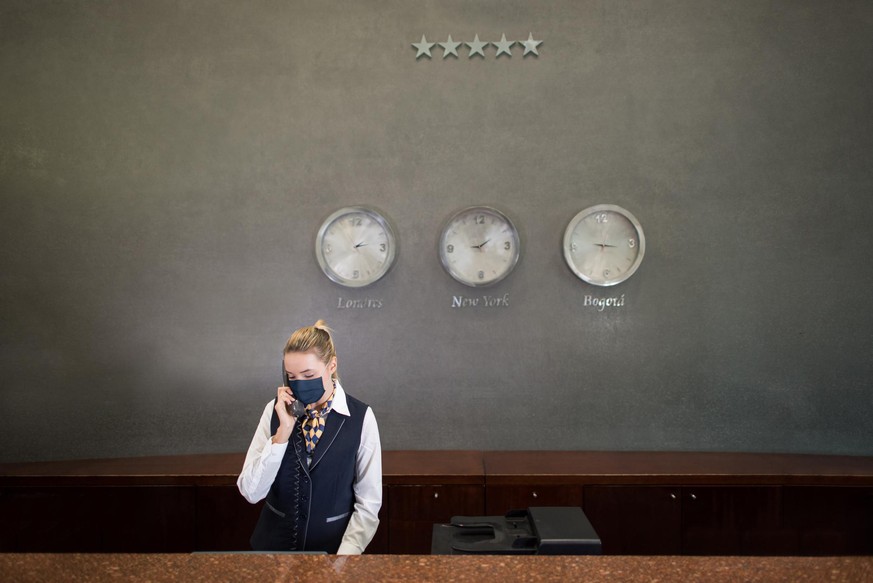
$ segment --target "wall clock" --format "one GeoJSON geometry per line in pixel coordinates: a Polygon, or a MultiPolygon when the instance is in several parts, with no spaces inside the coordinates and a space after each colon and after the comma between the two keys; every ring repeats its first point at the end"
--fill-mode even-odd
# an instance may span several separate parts
{"type": "Polygon", "coordinates": [[[363,206],[341,208],[328,217],[321,226],[316,237],[315,250],[319,265],[327,277],[341,285],[354,288],[369,285],[379,280],[390,270],[396,258],[397,244],[393,229],[390,223],[382,214],[371,208],[363,206]]]}
{"type": "Polygon", "coordinates": [[[483,206],[473,206],[461,210],[452,216],[443,226],[439,242],[439,256],[444,269],[455,279],[461,283],[474,287],[492,285],[504,279],[515,267],[520,255],[520,241],[518,231],[508,217],[494,208],[483,206]]]}
{"type": "Polygon", "coordinates": [[[563,250],[565,261],[576,276],[590,284],[600,286],[612,286],[627,280],[638,268],[643,258],[645,250],[645,237],[639,221],[628,211],[619,206],[603,204],[590,207],[578,213],[570,222],[565,231],[563,242],[563,250]]]}

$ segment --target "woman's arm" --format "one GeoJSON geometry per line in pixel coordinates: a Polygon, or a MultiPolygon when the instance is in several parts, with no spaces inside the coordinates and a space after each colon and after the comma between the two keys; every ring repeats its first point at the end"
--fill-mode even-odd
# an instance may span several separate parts
{"type": "Polygon", "coordinates": [[[270,423],[272,415],[274,402],[270,401],[266,406],[247,452],[243,468],[237,480],[238,489],[246,500],[253,504],[265,498],[268,493],[277,474],[287,447],[287,440],[283,443],[273,443],[272,437],[270,433],[270,423]]]}
{"type": "Polygon", "coordinates": [[[363,423],[361,440],[356,461],[356,481],[354,485],[355,499],[354,510],[347,527],[337,554],[343,555],[352,554],[361,554],[372,539],[379,524],[378,514],[382,504],[382,480],[381,447],[377,423],[372,410],[368,407],[363,423]]]}

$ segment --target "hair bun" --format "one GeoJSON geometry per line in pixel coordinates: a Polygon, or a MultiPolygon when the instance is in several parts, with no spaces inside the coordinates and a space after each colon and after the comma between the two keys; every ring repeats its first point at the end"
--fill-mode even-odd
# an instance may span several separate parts
{"type": "MultiPolygon", "coordinates": [[[[282,354],[313,352],[324,365],[330,364],[331,360],[336,358],[336,352],[331,331],[324,320],[320,319],[313,325],[300,328],[293,333],[287,341],[282,354]]],[[[336,380],[338,376],[335,369],[331,376],[336,380]]]]}

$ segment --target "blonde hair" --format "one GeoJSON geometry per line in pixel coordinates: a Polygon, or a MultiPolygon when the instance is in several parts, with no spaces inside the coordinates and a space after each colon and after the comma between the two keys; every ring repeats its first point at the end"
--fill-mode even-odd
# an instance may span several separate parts
{"type": "MultiPolygon", "coordinates": [[[[312,352],[326,365],[330,364],[331,359],[336,357],[336,352],[330,328],[328,328],[324,320],[319,319],[314,325],[300,328],[293,333],[287,341],[283,351],[283,355],[293,352],[312,352]]],[[[338,375],[335,370],[332,374],[332,379],[337,379],[338,375]]]]}

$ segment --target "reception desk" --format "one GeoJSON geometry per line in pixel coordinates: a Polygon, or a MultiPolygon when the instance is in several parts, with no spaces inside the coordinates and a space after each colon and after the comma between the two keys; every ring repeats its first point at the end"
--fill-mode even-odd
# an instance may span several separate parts
{"type": "Polygon", "coordinates": [[[272,581],[369,581],[463,582],[510,581],[514,582],[583,581],[591,583],[640,582],[658,581],[664,583],[698,581],[710,583],[760,582],[811,583],[853,583],[873,580],[873,558],[865,557],[508,557],[462,557],[391,555],[350,557],[283,555],[182,555],[160,554],[147,555],[101,554],[0,554],[0,579],[20,583],[67,581],[130,581],[210,583],[216,581],[263,582],[272,581]]]}
{"type": "MultiPolygon", "coordinates": [[[[367,553],[405,555],[430,553],[432,524],[446,522],[454,515],[499,515],[510,509],[537,506],[581,506],[602,540],[604,555],[873,555],[873,457],[729,453],[536,451],[385,451],[383,457],[383,503],[380,528],[367,553]]],[[[261,506],[248,504],[236,490],[235,481],[245,454],[235,453],[0,465],[0,551],[10,553],[50,552],[71,553],[174,553],[245,550],[261,506]]]]}

